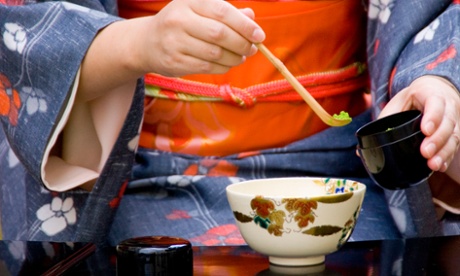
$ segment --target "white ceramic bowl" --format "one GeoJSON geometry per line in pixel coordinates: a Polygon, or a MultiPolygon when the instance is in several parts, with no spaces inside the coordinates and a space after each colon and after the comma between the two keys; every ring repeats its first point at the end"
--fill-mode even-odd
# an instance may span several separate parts
{"type": "Polygon", "coordinates": [[[268,256],[271,264],[286,266],[302,266],[318,264],[324,262],[326,255],[338,250],[350,237],[360,212],[366,189],[366,185],[351,180],[323,178],[297,177],[295,178],[278,178],[251,180],[229,185],[226,190],[229,203],[242,236],[249,246],[256,251],[268,256]]]}

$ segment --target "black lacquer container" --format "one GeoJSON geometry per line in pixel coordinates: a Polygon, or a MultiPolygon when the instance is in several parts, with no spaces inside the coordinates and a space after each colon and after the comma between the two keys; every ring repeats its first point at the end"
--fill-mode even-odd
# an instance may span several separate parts
{"type": "Polygon", "coordinates": [[[155,236],[142,237],[134,238],[123,241],[117,245],[116,249],[117,253],[117,275],[121,276],[128,275],[153,275],[157,276],[184,275],[193,275],[193,253],[191,243],[187,240],[177,237],[155,236]]]}

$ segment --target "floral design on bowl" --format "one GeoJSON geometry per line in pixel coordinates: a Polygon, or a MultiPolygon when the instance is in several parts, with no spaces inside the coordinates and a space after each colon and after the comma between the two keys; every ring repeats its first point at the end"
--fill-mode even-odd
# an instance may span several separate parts
{"type": "Polygon", "coordinates": [[[327,178],[323,179],[315,180],[313,181],[319,185],[325,185],[326,194],[332,194],[347,193],[355,191],[358,189],[358,182],[344,179],[336,179],[327,178]]]}
{"type": "Polygon", "coordinates": [[[357,217],[359,212],[360,206],[358,208],[344,225],[323,225],[308,227],[311,223],[314,223],[316,216],[314,210],[318,209],[318,202],[328,204],[342,202],[347,200],[353,196],[351,192],[358,189],[357,181],[353,181],[327,178],[313,181],[316,183],[325,186],[326,194],[340,194],[340,196],[332,197],[298,198],[285,198],[280,201],[258,195],[251,200],[251,208],[254,212],[248,215],[235,211],[233,213],[236,220],[243,223],[253,222],[266,230],[271,234],[275,236],[280,236],[294,232],[300,232],[307,235],[320,236],[325,236],[337,233],[342,231],[342,237],[339,241],[337,248],[341,247],[349,237],[356,223],[357,217]],[[285,227],[285,222],[289,223],[294,220],[296,223],[297,228],[285,227]]]}

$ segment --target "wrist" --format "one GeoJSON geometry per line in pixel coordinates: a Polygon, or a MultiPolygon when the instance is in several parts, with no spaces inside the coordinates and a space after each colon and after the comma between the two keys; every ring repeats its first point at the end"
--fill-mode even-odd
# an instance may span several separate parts
{"type": "Polygon", "coordinates": [[[425,75],[419,78],[420,79],[432,79],[436,81],[439,81],[449,86],[458,93],[460,93],[459,92],[455,85],[450,81],[446,78],[441,76],[433,75],[425,75]]]}
{"type": "Polygon", "coordinates": [[[445,173],[451,178],[457,182],[460,186],[460,151],[457,151],[457,153],[449,166],[445,173]]]}
{"type": "Polygon", "coordinates": [[[89,101],[102,96],[107,92],[126,85],[129,83],[135,83],[138,78],[143,76],[145,73],[141,68],[139,64],[139,60],[143,60],[137,57],[136,40],[131,38],[136,37],[135,31],[131,30],[133,23],[127,20],[115,22],[107,26],[98,33],[94,39],[82,63],[82,70],[77,97],[77,101],[89,101]]]}

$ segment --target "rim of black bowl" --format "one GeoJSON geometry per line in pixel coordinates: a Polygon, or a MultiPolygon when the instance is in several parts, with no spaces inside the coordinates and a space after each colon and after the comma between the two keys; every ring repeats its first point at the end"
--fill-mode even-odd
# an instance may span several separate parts
{"type": "Polygon", "coordinates": [[[361,148],[358,144],[357,149],[360,150],[366,150],[379,149],[385,147],[390,146],[399,142],[401,142],[407,139],[413,139],[415,135],[416,136],[419,135],[424,138],[426,136],[420,131],[416,131],[418,132],[413,133],[410,135],[401,139],[389,142],[389,143],[379,145],[371,147],[361,148]]]}
{"type": "Polygon", "coordinates": [[[362,148],[377,147],[400,140],[412,135],[420,130],[420,124],[422,117],[422,113],[418,110],[409,110],[387,116],[377,120],[367,123],[356,131],[356,136],[358,140],[358,146],[362,148]]]}

